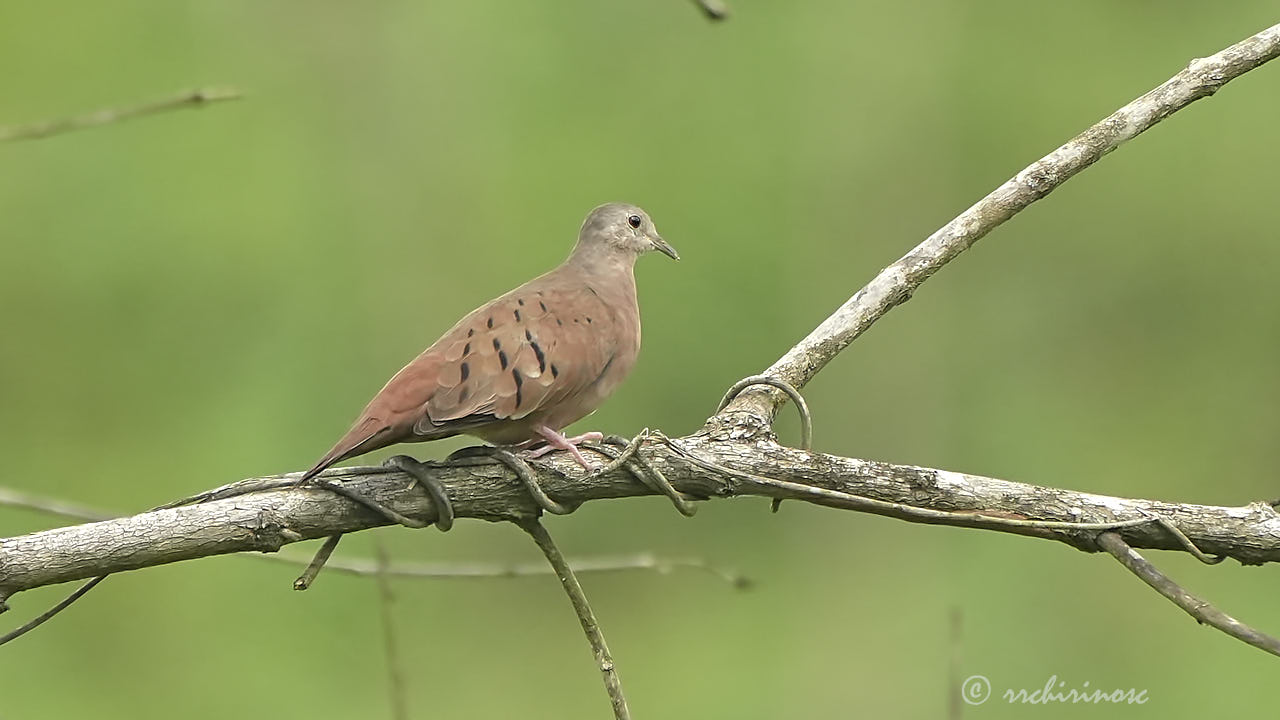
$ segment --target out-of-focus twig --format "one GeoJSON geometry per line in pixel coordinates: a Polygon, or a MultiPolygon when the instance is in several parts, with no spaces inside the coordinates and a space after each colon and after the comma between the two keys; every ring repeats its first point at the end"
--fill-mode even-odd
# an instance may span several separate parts
{"type": "MultiPolygon", "coordinates": [[[[382,574],[393,577],[446,579],[483,578],[515,578],[550,575],[555,571],[545,564],[529,563],[392,563],[380,570],[376,562],[356,559],[329,559],[325,566],[329,571],[360,576],[371,576],[382,574]]],[[[733,571],[718,567],[699,558],[663,558],[650,553],[638,553],[630,555],[578,558],[569,561],[571,568],[578,573],[595,573],[648,570],[663,574],[686,569],[704,572],[742,590],[750,589],[755,584],[752,579],[733,571]]],[[[272,561],[294,564],[305,563],[304,560],[286,555],[252,554],[250,556],[272,561]]]]}
{"type": "Polygon", "coordinates": [[[66,132],[96,127],[146,115],[186,108],[197,108],[216,102],[240,99],[243,95],[234,88],[212,87],[186,91],[164,99],[134,105],[103,109],[79,116],[19,125],[0,126],[0,141],[36,139],[66,132]]]}
{"type": "Polygon", "coordinates": [[[93,522],[111,519],[120,515],[106,512],[80,504],[26,493],[8,488],[0,487],[0,506],[30,509],[52,514],[93,522]]]}
{"type": "Polygon", "coordinates": [[[388,680],[388,689],[393,720],[409,720],[403,670],[398,652],[397,635],[395,630],[393,608],[394,597],[387,571],[390,565],[386,549],[380,538],[375,538],[374,543],[376,562],[376,577],[379,594],[384,651],[388,680]]]}
{"type": "Polygon", "coordinates": [[[693,0],[694,4],[701,10],[705,17],[711,20],[720,21],[727,19],[729,15],[729,10],[726,4],[720,0],[693,0]]]}
{"type": "Polygon", "coordinates": [[[961,676],[961,655],[963,639],[963,609],[958,605],[953,605],[950,610],[950,646],[948,696],[948,720],[962,720],[964,704],[962,694],[963,690],[961,676]]]}

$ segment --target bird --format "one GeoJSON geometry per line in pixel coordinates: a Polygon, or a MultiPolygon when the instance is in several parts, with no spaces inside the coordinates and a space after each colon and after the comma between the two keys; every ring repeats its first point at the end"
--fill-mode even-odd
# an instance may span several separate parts
{"type": "Polygon", "coordinates": [[[630,203],[608,203],[592,209],[583,223],[571,253],[562,264],[470,312],[394,375],[363,409],[350,428],[298,481],[307,482],[335,463],[395,444],[438,440],[462,434],[474,436],[495,445],[523,450],[527,458],[558,450],[568,451],[579,465],[592,469],[576,445],[603,437],[597,431],[566,438],[562,429],[593,412],[619,387],[636,362],[642,337],[634,273],[636,259],[653,250],[679,261],[679,253],[664,240],[645,211],[630,203]]]}

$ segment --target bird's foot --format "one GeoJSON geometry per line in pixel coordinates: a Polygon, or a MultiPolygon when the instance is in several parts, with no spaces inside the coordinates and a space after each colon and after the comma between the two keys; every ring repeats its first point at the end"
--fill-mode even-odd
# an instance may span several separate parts
{"type": "Polygon", "coordinates": [[[434,524],[440,531],[448,531],[452,526],[455,515],[452,503],[439,479],[429,472],[428,466],[417,460],[406,455],[396,455],[386,460],[384,464],[402,471],[411,476],[417,484],[423,487],[430,496],[437,512],[437,517],[434,524]]]}
{"type": "Polygon", "coordinates": [[[537,505],[543,510],[552,514],[569,514],[578,506],[567,506],[557,502],[545,493],[537,481],[533,470],[529,462],[507,449],[489,446],[475,446],[460,449],[447,457],[446,462],[467,458],[481,457],[490,459],[511,469],[523,483],[537,505]]]}
{"type": "Polygon", "coordinates": [[[595,469],[582,454],[577,445],[586,442],[599,442],[605,437],[599,432],[590,432],[572,437],[568,437],[544,425],[538,425],[535,430],[545,441],[544,445],[535,449],[525,451],[525,456],[530,459],[535,459],[556,450],[563,450],[569,452],[577,463],[589,471],[595,469]]]}

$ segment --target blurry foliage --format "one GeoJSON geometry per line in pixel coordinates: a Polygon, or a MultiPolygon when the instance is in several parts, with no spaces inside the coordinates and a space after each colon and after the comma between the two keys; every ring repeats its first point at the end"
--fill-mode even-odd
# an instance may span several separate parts
{"type": "MultiPolygon", "coordinates": [[[[586,210],[614,198],[643,204],[685,261],[646,258],[638,270],[646,326],[644,351],[631,381],[588,423],[611,432],[695,430],[729,383],[766,366],[880,268],[1014,172],[1184,65],[1275,22],[1272,2],[883,3],[734,1],[731,20],[711,26],[682,2],[380,3],[133,2],[8,4],[0,28],[0,122],[34,121],[217,82],[241,87],[246,100],[1,148],[0,421],[6,485],[128,511],[242,477],[303,468],[323,451],[385,379],[468,309],[562,259],[586,210]]],[[[1173,117],[994,233],[856,343],[809,387],[818,449],[1115,494],[1228,504],[1275,496],[1280,449],[1280,241],[1276,181],[1280,68],[1267,66],[1173,117]]],[[[791,503],[771,517],[765,501],[712,502],[691,522],[659,500],[594,504],[548,525],[571,555],[637,550],[707,557],[756,577],[760,588],[744,595],[697,574],[586,577],[638,717],[938,717],[946,706],[949,608],[965,609],[962,674],[986,674],[997,688],[1040,687],[1051,674],[1078,684],[1147,688],[1151,701],[1123,716],[1243,715],[1275,672],[1274,660],[1193,623],[1108,560],[1022,538],[922,526],[791,503]]],[[[116,577],[54,623],[0,651],[0,718],[226,716],[252,710],[265,716],[386,717],[387,704],[372,581],[329,575],[301,595],[281,568],[222,557],[116,577]]],[[[415,716],[493,717],[598,718],[607,708],[585,644],[555,582],[539,579],[396,583],[415,716]]],[[[1184,557],[1154,556],[1173,575],[1259,628],[1280,631],[1275,569],[1205,568],[1184,557]]],[[[398,558],[535,559],[537,551],[513,528],[463,522],[451,535],[380,530],[398,558]]],[[[33,513],[0,510],[0,534],[20,534],[59,522],[33,513]]],[[[66,592],[56,588],[18,595],[6,627],[66,592]]],[[[1024,710],[992,701],[971,715],[1020,718],[1024,710]]],[[[368,538],[351,537],[339,553],[368,553],[368,538]]],[[[1077,708],[1046,706],[1039,717],[1077,717],[1077,708]]],[[[796,437],[789,410],[779,431],[796,437]]],[[[434,456],[453,444],[413,448],[434,456]]]]}

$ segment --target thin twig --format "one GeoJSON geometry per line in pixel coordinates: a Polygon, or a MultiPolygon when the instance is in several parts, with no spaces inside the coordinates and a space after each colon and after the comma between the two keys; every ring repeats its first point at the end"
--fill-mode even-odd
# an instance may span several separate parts
{"type": "Polygon", "coordinates": [[[66,132],[91,128],[151,114],[185,108],[197,108],[216,102],[239,99],[243,96],[237,89],[212,87],[187,91],[165,99],[129,106],[105,109],[74,117],[22,125],[0,126],[0,141],[36,139],[66,132]]]}
{"type": "MultiPolygon", "coordinates": [[[[1230,81],[1280,56],[1280,25],[1275,25],[1211,56],[1195,60],[1169,80],[1126,105],[1014,176],[882,271],[763,373],[802,388],[848,345],[891,309],[906,301],[924,281],[988,233],[1118,147],[1194,101],[1211,95],[1230,81]]],[[[787,397],[778,390],[763,388],[742,393],[729,407],[729,411],[748,409],[771,420],[787,397]]]]}
{"type": "Polygon", "coordinates": [[[393,607],[394,599],[388,571],[390,564],[384,543],[379,538],[375,538],[374,543],[377,570],[376,577],[379,594],[384,651],[388,677],[388,689],[393,720],[407,720],[408,714],[404,676],[398,651],[397,636],[395,629],[393,607]]]}
{"type": "Polygon", "coordinates": [[[1155,590],[1201,623],[1209,625],[1248,644],[1274,655],[1280,656],[1280,641],[1245,624],[1219,610],[1207,601],[1193,595],[1162,573],[1130,546],[1117,533],[1105,532],[1099,538],[1098,543],[1130,571],[1155,590]]]}
{"type": "Polygon", "coordinates": [[[605,686],[611,702],[615,720],[627,720],[630,715],[613,660],[597,621],[586,597],[573,571],[540,521],[535,517],[517,521],[518,526],[531,536],[555,571],[571,603],[592,648],[597,665],[602,673],[605,686]]]}
{"type": "MultiPolygon", "coordinates": [[[[102,581],[106,579],[107,575],[101,575],[90,579],[62,600],[38,616],[11,631],[0,636],[0,645],[7,643],[33,630],[65,609],[91,590],[102,581]]],[[[4,597],[0,594],[0,609],[5,609],[4,597]]]]}
{"type": "MultiPolygon", "coordinates": [[[[298,591],[305,591],[312,585],[318,574],[326,565],[343,536],[342,533],[332,535],[326,539],[308,564],[304,571],[293,583],[293,588],[298,591]]],[[[257,557],[273,557],[268,555],[253,555],[257,557]]]]}

